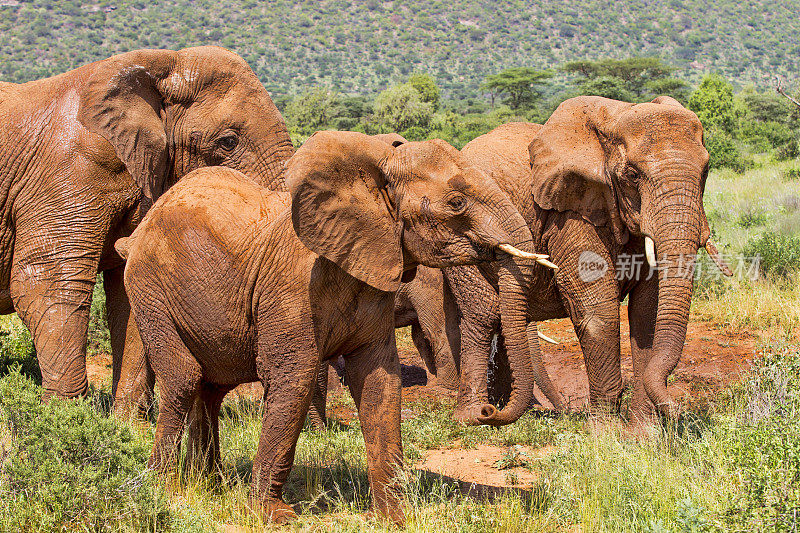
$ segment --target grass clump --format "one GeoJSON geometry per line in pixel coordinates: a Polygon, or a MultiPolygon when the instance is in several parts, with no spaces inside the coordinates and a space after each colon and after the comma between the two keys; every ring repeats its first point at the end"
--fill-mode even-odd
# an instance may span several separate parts
{"type": "Polygon", "coordinates": [[[768,230],[758,237],[751,240],[745,245],[743,252],[744,256],[759,257],[761,272],[766,275],[772,275],[783,278],[800,269],[800,237],[779,234],[768,230]]]}
{"type": "Polygon", "coordinates": [[[11,531],[46,531],[69,530],[94,531],[163,530],[169,523],[168,503],[162,488],[156,482],[153,473],[146,469],[149,447],[128,428],[103,415],[87,400],[64,401],[55,399],[46,404],[40,402],[42,390],[16,368],[0,380],[0,419],[7,454],[0,476],[1,510],[0,529],[11,531]]]}

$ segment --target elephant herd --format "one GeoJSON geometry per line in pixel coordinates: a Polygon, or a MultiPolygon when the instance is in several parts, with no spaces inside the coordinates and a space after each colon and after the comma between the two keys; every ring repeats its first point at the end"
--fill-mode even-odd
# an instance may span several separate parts
{"type": "Polygon", "coordinates": [[[627,296],[634,370],[631,424],[652,423],[658,415],[675,416],[678,408],[666,389],[667,378],[679,361],[686,333],[696,251],[703,246],[723,271],[729,273],[712,243],[702,200],[709,162],[699,118],[669,97],[635,105],[597,97],[577,97],[562,103],[545,124],[509,123],[477,138],[459,151],[443,141],[408,142],[397,134],[370,136],[355,132],[319,131],[295,151],[280,113],[249,66],[234,53],[212,46],[178,51],[144,50],[121,54],[51,78],[20,84],[0,83],[0,259],[0,312],[17,312],[33,335],[46,399],[86,394],[86,340],[91,298],[97,272],[103,272],[113,357],[113,391],[116,413],[128,416],[151,397],[154,380],[159,389],[159,415],[150,466],[166,472],[174,467],[184,426],[188,426],[188,460],[210,470],[219,460],[218,418],[223,397],[238,384],[259,380],[265,389],[264,419],[253,471],[251,498],[269,520],[283,521],[295,516],[281,496],[305,417],[324,422],[327,363],[341,358],[363,430],[374,511],[400,524],[404,521],[395,479],[402,463],[400,428],[400,368],[393,328],[408,325],[425,363],[441,384],[459,390],[454,417],[467,424],[512,424],[533,404],[535,383],[558,411],[567,407],[542,363],[536,321],[570,316],[585,356],[592,411],[618,412],[623,388],[620,367],[620,302],[627,296]],[[487,380],[492,345],[496,345],[494,380],[487,380]],[[621,260],[642,257],[637,269],[621,268],[621,260]]]}

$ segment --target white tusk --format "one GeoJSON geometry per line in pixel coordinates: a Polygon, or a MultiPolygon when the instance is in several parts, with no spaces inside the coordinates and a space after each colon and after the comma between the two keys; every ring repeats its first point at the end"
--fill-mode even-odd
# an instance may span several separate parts
{"type": "Polygon", "coordinates": [[[543,340],[549,343],[554,344],[558,344],[558,342],[551,338],[545,335],[539,331],[537,331],[538,337],[543,340]]]}
{"type": "Polygon", "coordinates": [[[656,268],[657,262],[655,252],[655,246],[654,242],[651,237],[645,236],[645,253],[647,261],[651,268],[656,268]]]}
{"type": "Polygon", "coordinates": [[[502,251],[514,256],[527,259],[546,259],[550,256],[542,254],[531,253],[520,250],[511,245],[507,243],[502,243],[497,246],[502,251]]]}
{"type": "Polygon", "coordinates": [[[554,270],[558,270],[559,267],[555,264],[546,259],[537,259],[536,262],[546,267],[550,268],[554,270]]]}
{"type": "Polygon", "coordinates": [[[543,254],[531,253],[520,250],[507,243],[502,243],[498,245],[499,249],[508,254],[517,257],[525,259],[532,259],[544,266],[554,269],[558,269],[558,266],[547,260],[550,255],[543,254]]]}

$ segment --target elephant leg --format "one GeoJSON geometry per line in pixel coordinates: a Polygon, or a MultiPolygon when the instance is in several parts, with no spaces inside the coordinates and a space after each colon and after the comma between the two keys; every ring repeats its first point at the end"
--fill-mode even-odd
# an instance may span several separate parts
{"type": "Polygon", "coordinates": [[[151,369],[145,360],[140,334],[135,322],[124,286],[124,266],[103,272],[104,289],[106,296],[107,317],[110,333],[112,352],[112,394],[114,398],[114,412],[116,416],[126,419],[133,415],[143,415],[152,403],[155,378],[151,369]]]}
{"type": "Polygon", "coordinates": [[[167,473],[173,469],[179,455],[179,447],[185,424],[194,405],[201,392],[202,370],[199,364],[183,343],[175,330],[169,325],[165,327],[148,328],[144,331],[157,332],[158,338],[149,339],[145,348],[150,359],[153,363],[159,388],[159,410],[152,452],[148,466],[163,473],[167,473]]]}
{"type": "Polygon", "coordinates": [[[195,397],[189,419],[187,432],[188,436],[188,444],[186,465],[197,473],[208,475],[215,471],[221,472],[221,459],[219,443],[219,419],[220,409],[224,398],[231,388],[204,383],[195,397]]]}
{"type": "MultiPolygon", "coordinates": [[[[30,243],[25,237],[19,236],[15,246],[15,256],[11,274],[10,290],[15,309],[32,335],[42,376],[42,384],[45,390],[43,397],[45,401],[54,396],[69,398],[84,395],[88,389],[86,370],[86,343],[92,293],[95,282],[100,249],[76,252],[81,257],[72,258],[67,254],[52,257],[54,253],[51,249],[49,257],[30,243]]],[[[51,245],[54,249],[58,241],[54,238],[51,245]]]]}
{"type": "Polygon", "coordinates": [[[438,368],[437,370],[433,348],[428,340],[422,328],[418,323],[411,324],[411,334],[412,340],[428,370],[432,374],[437,375],[438,368]]]}
{"type": "Polygon", "coordinates": [[[560,233],[550,239],[549,248],[552,261],[560,266],[556,276],[556,283],[573,324],[582,349],[588,377],[590,409],[597,412],[618,412],[623,389],[620,361],[620,329],[618,288],[612,256],[593,226],[581,220],[569,219],[560,233]],[[605,269],[589,270],[586,264],[590,262],[596,265],[605,265],[605,269]],[[577,240],[576,235],[583,237],[577,240]]]}
{"type": "Polygon", "coordinates": [[[368,470],[372,499],[372,510],[400,525],[405,521],[399,490],[397,486],[397,477],[402,467],[403,454],[400,430],[401,382],[400,366],[393,331],[391,336],[381,341],[365,347],[347,357],[346,370],[350,391],[356,405],[366,446],[368,470]]]}
{"type": "Polygon", "coordinates": [[[647,423],[654,420],[656,413],[655,407],[646,392],[644,387],[643,374],[654,353],[653,348],[658,301],[658,282],[654,275],[650,280],[642,281],[635,286],[629,296],[628,310],[632,357],[634,376],[634,384],[631,402],[631,423],[636,424],[647,423]]]}
{"type": "Polygon", "coordinates": [[[313,430],[320,431],[324,431],[327,425],[326,412],[328,385],[328,372],[329,366],[327,362],[321,362],[315,383],[311,404],[308,414],[308,420],[313,430]]]}
{"type": "MultiPolygon", "coordinates": [[[[311,399],[321,364],[311,338],[306,346],[293,345],[289,353],[275,353],[273,338],[259,339],[260,368],[267,369],[262,376],[266,400],[258,449],[253,464],[253,483],[251,487],[251,500],[253,505],[261,509],[268,520],[279,524],[296,518],[296,513],[282,500],[282,489],[290,472],[294,458],[296,445],[309,409],[311,399]]],[[[287,332],[288,339],[304,339],[308,332],[287,332]]]]}
{"type": "Polygon", "coordinates": [[[460,376],[457,403],[453,416],[458,421],[470,424],[476,424],[482,407],[488,400],[487,380],[488,374],[488,362],[494,335],[499,332],[500,321],[498,293],[476,267],[457,267],[444,270],[455,301],[462,314],[460,325],[460,376]]]}

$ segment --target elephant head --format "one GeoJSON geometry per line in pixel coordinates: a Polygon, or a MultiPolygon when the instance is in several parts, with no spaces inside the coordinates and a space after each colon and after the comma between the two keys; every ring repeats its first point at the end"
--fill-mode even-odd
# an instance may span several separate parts
{"type": "Polygon", "coordinates": [[[527,292],[533,260],[539,258],[532,250],[532,236],[522,217],[493,181],[469,163],[455,148],[440,140],[390,144],[359,133],[347,132],[317,132],[301,147],[287,165],[287,185],[292,195],[292,220],[297,235],[308,248],[336,264],[353,277],[382,291],[396,292],[402,281],[410,281],[418,264],[437,268],[501,260],[500,287],[508,295],[503,320],[514,378],[510,401],[502,411],[485,405],[481,423],[501,424],[516,420],[532,401],[533,370],[527,348],[526,328],[527,292]]]}
{"type": "Polygon", "coordinates": [[[703,128],[697,116],[670,97],[660,97],[649,103],[631,104],[600,97],[578,97],[563,102],[529,145],[532,170],[532,193],[537,204],[545,209],[575,212],[594,225],[608,225],[620,246],[630,239],[643,240],[648,263],[659,270],[658,308],[653,344],[654,354],[644,373],[645,388],[650,399],[663,412],[674,412],[675,404],[666,389],[666,379],[678,362],[685,338],[693,283],[693,267],[698,248],[704,246],[723,271],[729,273],[710,240],[710,232],[702,200],[708,169],[709,156],[703,144],[703,128]]]}
{"type": "Polygon", "coordinates": [[[87,66],[87,77],[79,92],[78,119],[88,131],[107,140],[147,199],[152,201],[184,175],[197,168],[208,166],[226,166],[242,171],[271,189],[284,189],[284,163],[294,151],[282,118],[268,94],[246,62],[236,54],[218,47],[204,46],[177,51],[163,50],[143,50],[120,54],[87,66]]]}

